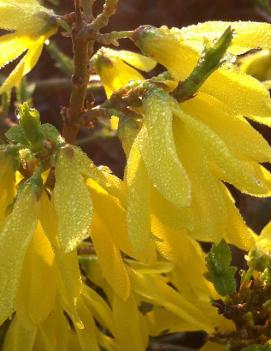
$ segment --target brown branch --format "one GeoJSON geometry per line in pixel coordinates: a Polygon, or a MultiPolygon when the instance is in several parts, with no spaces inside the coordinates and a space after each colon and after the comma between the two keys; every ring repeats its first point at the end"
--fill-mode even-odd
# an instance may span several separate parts
{"type": "Polygon", "coordinates": [[[102,13],[98,15],[96,19],[89,25],[89,29],[91,30],[95,30],[97,31],[108,25],[110,17],[114,15],[116,12],[119,0],[105,0],[105,2],[102,13]]]}
{"type": "Polygon", "coordinates": [[[93,19],[93,6],[96,1],[97,0],[81,0],[81,5],[83,9],[84,15],[87,22],[90,23],[93,19]]]}
{"type": "Polygon", "coordinates": [[[66,111],[64,117],[64,121],[63,136],[68,143],[75,143],[76,138],[80,127],[78,123],[79,118],[84,109],[85,100],[87,92],[87,88],[90,74],[89,65],[89,60],[93,52],[94,41],[90,41],[80,34],[81,31],[85,24],[82,17],[79,0],[75,0],[75,5],[76,21],[72,33],[74,60],[74,73],[72,77],[72,89],[69,107],[66,111]]]}

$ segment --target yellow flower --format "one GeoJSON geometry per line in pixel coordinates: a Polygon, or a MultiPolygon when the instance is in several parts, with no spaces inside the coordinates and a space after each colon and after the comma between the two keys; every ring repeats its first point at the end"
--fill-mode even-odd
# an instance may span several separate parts
{"type": "Polygon", "coordinates": [[[134,257],[136,256],[132,250],[127,233],[125,205],[126,197],[125,189],[122,181],[108,172],[108,170],[96,167],[88,157],[78,147],[66,146],[59,151],[56,163],[56,184],[53,193],[53,200],[58,220],[59,237],[62,248],[67,253],[73,250],[85,239],[91,237],[104,276],[119,296],[125,299],[129,296],[130,288],[130,284],[127,272],[122,260],[121,252],[134,257]]]}
{"type": "Polygon", "coordinates": [[[126,85],[131,81],[138,80],[143,82],[144,78],[141,73],[138,72],[138,70],[142,71],[147,72],[151,71],[156,65],[155,61],[150,58],[144,56],[133,52],[122,50],[114,50],[107,48],[101,48],[95,55],[92,60],[95,70],[100,77],[108,98],[111,96],[113,92],[126,85]]]}
{"type": "Polygon", "coordinates": [[[49,350],[58,346],[62,345],[64,350],[75,350],[85,351],[92,345],[93,350],[99,351],[99,344],[115,343],[96,327],[95,320],[113,335],[114,327],[112,313],[103,299],[94,290],[82,284],[76,250],[65,255],[61,246],[58,233],[58,222],[53,203],[44,191],[38,199],[34,184],[27,184],[18,195],[12,211],[1,226],[0,237],[1,248],[6,251],[1,257],[0,278],[1,282],[0,299],[1,303],[0,314],[0,326],[15,312],[4,343],[4,351],[16,351],[20,346],[20,350],[49,350]],[[69,316],[69,321],[66,317],[65,314],[69,316]],[[62,338],[66,338],[65,343],[62,338]]]}
{"type": "MultiPolygon", "coordinates": [[[[268,122],[270,116],[271,106],[268,90],[259,82],[255,79],[229,65],[221,65],[205,82],[201,87],[199,91],[212,96],[229,107],[234,115],[242,115],[259,121],[262,123],[268,122]]],[[[135,42],[147,56],[149,56],[167,68],[173,78],[179,82],[187,78],[197,63],[204,46],[199,47],[192,44],[196,41],[189,41],[182,31],[174,28],[170,30],[166,27],[157,28],[152,27],[139,28],[134,38],[135,42]],[[172,54],[168,55],[169,51],[172,54]]],[[[244,22],[238,26],[240,22],[234,23],[222,22],[222,26],[221,31],[216,29],[216,21],[212,27],[213,30],[211,39],[214,39],[217,34],[221,35],[224,29],[230,24],[235,32],[235,42],[238,43],[238,47],[243,45],[247,48],[270,47],[270,38],[271,27],[267,24],[263,24],[266,35],[262,36],[247,36],[247,31],[254,32],[255,24],[248,22],[244,22]],[[239,35],[239,26],[242,29],[239,35]]],[[[199,41],[204,41],[204,32],[200,38],[201,33],[196,33],[200,37],[199,41]]],[[[237,45],[233,45],[233,50],[236,46],[237,45]]],[[[231,46],[228,51],[231,52],[231,46]]],[[[262,28],[260,23],[259,28],[262,28]]]]}
{"type": "MultiPolygon", "coordinates": [[[[117,90],[126,85],[132,81],[142,81],[145,79],[138,70],[145,72],[151,71],[156,65],[155,61],[145,56],[132,52],[124,50],[114,50],[107,48],[101,48],[94,56],[91,61],[97,74],[99,75],[108,98],[117,90]]],[[[118,116],[111,116],[111,126],[114,131],[118,128],[118,116]]]]}
{"type": "Polygon", "coordinates": [[[176,230],[187,228],[195,239],[206,241],[220,241],[222,237],[239,247],[247,249],[254,243],[253,235],[245,225],[238,211],[235,207],[233,198],[222,181],[226,181],[234,185],[244,192],[258,196],[268,196],[270,183],[269,174],[257,161],[270,160],[270,148],[263,138],[242,118],[234,118],[219,109],[213,109],[210,99],[205,99],[206,104],[201,103],[200,95],[180,106],[167,94],[160,90],[155,93],[150,93],[143,103],[143,126],[135,140],[130,152],[127,165],[126,178],[128,189],[127,220],[130,237],[136,247],[140,250],[140,242],[146,249],[150,238],[151,226],[150,222],[160,222],[167,226],[176,230]],[[183,112],[189,105],[193,105],[193,110],[189,115],[183,112]],[[260,149],[253,148],[250,140],[257,140],[260,149]],[[233,130],[237,134],[234,142],[233,130]]]}
{"type": "Polygon", "coordinates": [[[0,1],[0,28],[11,32],[13,33],[2,35],[0,38],[0,48],[2,53],[0,60],[0,68],[17,58],[25,52],[26,53],[2,85],[0,89],[0,94],[18,85],[23,77],[31,71],[36,64],[41,54],[44,44],[48,38],[56,32],[57,28],[54,18],[54,13],[40,5],[38,1],[34,0],[28,0],[24,1],[18,0],[8,0],[6,1],[0,1]]]}
{"type": "MultiPolygon", "coordinates": [[[[206,241],[219,241],[222,237],[240,247],[247,249],[253,245],[254,240],[253,235],[245,225],[238,211],[235,207],[233,199],[223,182],[230,183],[243,192],[255,196],[270,196],[270,174],[260,163],[271,161],[271,150],[267,142],[249,125],[244,116],[268,123],[271,112],[271,103],[268,91],[260,82],[230,66],[226,68],[222,66],[209,77],[199,90],[196,96],[180,104],[160,89],[149,93],[143,100],[141,112],[143,116],[143,124],[131,150],[127,165],[126,177],[128,185],[128,220],[134,226],[138,223],[145,223],[145,234],[151,231],[147,228],[150,208],[145,194],[151,191],[150,200],[155,207],[153,188],[164,198],[165,209],[169,209],[170,204],[179,210],[178,218],[183,218],[183,223],[179,223],[178,228],[188,228],[195,239],[206,241]],[[142,219],[137,221],[136,214],[142,219]]],[[[176,81],[184,80],[193,69],[199,58],[199,52],[187,44],[187,40],[180,40],[181,32],[163,27],[159,29],[146,27],[138,30],[135,36],[136,42],[145,53],[167,68],[176,81]]],[[[165,220],[158,215],[158,219],[171,227],[178,223],[168,216],[165,220]]],[[[251,47],[264,44],[260,41],[259,43],[250,43],[251,47]]],[[[138,229],[129,228],[130,232],[137,233],[138,229]]]]}

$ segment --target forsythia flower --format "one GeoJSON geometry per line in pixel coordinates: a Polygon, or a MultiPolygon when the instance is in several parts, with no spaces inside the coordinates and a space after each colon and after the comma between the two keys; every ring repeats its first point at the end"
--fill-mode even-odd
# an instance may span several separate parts
{"type": "MultiPolygon", "coordinates": [[[[150,182],[168,202],[180,209],[179,217],[187,217],[187,208],[192,209],[193,221],[191,232],[194,238],[205,241],[219,241],[223,236],[238,247],[249,248],[253,240],[234,205],[233,199],[222,181],[232,184],[243,192],[256,196],[270,196],[270,174],[260,163],[271,161],[271,151],[267,142],[249,125],[244,116],[259,120],[263,123],[268,122],[271,111],[271,102],[268,91],[259,81],[231,67],[222,66],[213,73],[202,86],[196,96],[178,105],[176,101],[161,90],[147,94],[142,104],[143,126],[135,142],[141,154],[133,161],[128,161],[127,169],[128,181],[128,191],[140,197],[129,180],[129,168],[139,170],[141,184],[150,182]],[[141,156],[147,172],[143,181],[142,166],[136,166],[135,162],[140,162],[141,156]],[[184,208],[186,214],[181,216],[184,208]]],[[[143,27],[135,35],[135,41],[145,54],[151,57],[168,69],[172,77],[178,81],[185,80],[199,59],[201,53],[186,41],[182,39],[182,32],[176,29],[143,27]]],[[[268,46],[269,40],[268,34],[265,40],[246,42],[246,47],[268,46]]],[[[237,25],[234,47],[242,44],[242,31],[239,38],[237,25]]],[[[142,200],[138,200],[146,207],[146,192],[141,191],[142,200]]],[[[136,206],[135,201],[131,201],[131,207],[136,206]]],[[[132,151],[130,157],[134,157],[132,151]]]]}
{"type": "Polygon", "coordinates": [[[31,71],[36,64],[41,54],[43,46],[47,39],[56,32],[57,28],[54,19],[54,13],[39,4],[39,2],[35,0],[28,0],[24,1],[20,0],[5,0],[0,2],[0,28],[11,32],[13,33],[2,35],[0,38],[0,48],[1,52],[0,63],[0,68],[22,55],[26,50],[27,52],[20,61],[2,85],[0,89],[0,94],[18,85],[23,77],[31,71]]]}
{"type": "Polygon", "coordinates": [[[15,312],[4,343],[4,351],[27,350],[55,350],[62,344],[63,350],[74,350],[87,351],[90,344],[93,350],[99,351],[99,344],[103,345],[111,341],[97,329],[94,318],[113,335],[115,331],[109,308],[100,296],[93,290],[82,284],[77,257],[75,250],[65,255],[59,241],[59,236],[57,231],[58,223],[53,204],[46,193],[42,193],[40,199],[34,184],[27,184],[18,195],[12,211],[1,225],[0,238],[1,247],[5,253],[1,255],[0,325],[15,312]],[[65,315],[69,315],[69,321],[65,315]]]}
{"type": "Polygon", "coordinates": [[[59,235],[61,244],[65,252],[69,252],[76,248],[79,243],[90,236],[93,242],[103,273],[109,284],[111,284],[117,294],[124,299],[128,297],[130,289],[130,284],[127,272],[122,260],[121,253],[122,252],[130,256],[134,256],[127,234],[126,225],[126,214],[123,205],[126,197],[122,182],[107,171],[100,168],[95,167],[91,161],[79,148],[68,146],[63,148],[59,151],[56,163],[56,184],[53,193],[53,199],[59,223],[59,235]]]}
{"type": "MultiPolygon", "coordinates": [[[[107,48],[101,48],[93,57],[91,61],[96,72],[99,75],[108,98],[117,90],[126,85],[132,81],[142,81],[145,79],[138,70],[145,72],[149,72],[156,66],[156,62],[150,58],[139,54],[124,50],[114,50],[107,48]]],[[[118,128],[118,117],[112,115],[111,120],[111,125],[114,130],[118,128]]]]}
{"type": "Polygon", "coordinates": [[[151,71],[156,66],[156,62],[150,58],[139,54],[128,51],[122,50],[114,50],[107,48],[101,48],[94,56],[92,59],[92,63],[94,66],[95,70],[100,77],[106,92],[108,98],[111,96],[113,92],[126,85],[131,81],[136,80],[143,81],[144,77],[137,70],[147,72],[151,71]]]}

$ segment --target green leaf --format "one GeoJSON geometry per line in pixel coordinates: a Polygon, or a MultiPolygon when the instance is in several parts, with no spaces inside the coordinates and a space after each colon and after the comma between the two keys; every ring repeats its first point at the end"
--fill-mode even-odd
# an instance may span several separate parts
{"type": "Polygon", "coordinates": [[[223,59],[228,48],[231,44],[233,36],[233,30],[229,26],[222,35],[212,47],[206,48],[196,67],[194,69],[188,78],[182,82],[180,82],[178,86],[173,93],[173,95],[179,102],[184,101],[190,98],[194,95],[213,72],[223,63],[223,59]]]}
{"type": "Polygon", "coordinates": [[[22,126],[18,125],[9,129],[5,134],[5,135],[8,139],[14,143],[18,144],[22,144],[24,146],[29,146],[29,142],[26,137],[23,129],[22,126]]]}
{"type": "Polygon", "coordinates": [[[44,139],[54,142],[57,145],[59,145],[63,144],[64,141],[59,132],[54,126],[48,123],[46,123],[41,125],[41,130],[44,137],[44,139]]]}
{"type": "Polygon", "coordinates": [[[207,275],[206,273],[206,278],[211,281],[214,285],[218,293],[223,296],[230,295],[236,291],[236,283],[235,279],[236,267],[230,266],[232,259],[232,257],[230,249],[226,242],[223,240],[217,245],[213,245],[210,251],[206,257],[206,260],[208,271],[207,275]]]}
{"type": "Polygon", "coordinates": [[[21,127],[22,127],[25,135],[27,139],[34,147],[35,148],[40,146],[44,138],[42,132],[39,112],[35,109],[31,108],[28,104],[29,103],[25,103],[21,105],[20,105],[18,109],[20,120],[19,122],[21,127]]]}

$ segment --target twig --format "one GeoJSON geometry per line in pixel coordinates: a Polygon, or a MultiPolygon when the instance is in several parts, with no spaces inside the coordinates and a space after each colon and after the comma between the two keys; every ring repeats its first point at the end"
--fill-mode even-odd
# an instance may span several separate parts
{"type": "Polygon", "coordinates": [[[119,46],[118,40],[120,39],[131,38],[134,32],[134,31],[114,31],[110,33],[100,34],[97,35],[97,40],[100,44],[105,45],[110,45],[119,46]]]}
{"type": "Polygon", "coordinates": [[[105,0],[105,2],[102,13],[98,15],[96,19],[89,25],[89,29],[91,30],[95,29],[97,31],[104,27],[105,27],[108,25],[110,17],[114,15],[117,9],[118,4],[119,0],[105,0]]]}
{"type": "Polygon", "coordinates": [[[96,1],[97,0],[81,0],[81,6],[82,6],[86,21],[90,24],[93,19],[93,6],[96,1]]]}
{"type": "Polygon", "coordinates": [[[84,25],[82,17],[79,0],[75,0],[75,4],[76,20],[72,35],[73,41],[74,63],[74,73],[72,79],[72,89],[69,108],[64,115],[64,121],[63,136],[68,143],[74,143],[76,139],[80,127],[78,124],[78,120],[84,109],[84,105],[87,92],[87,88],[90,74],[89,67],[89,60],[93,52],[94,41],[90,41],[79,34],[84,25]]]}

